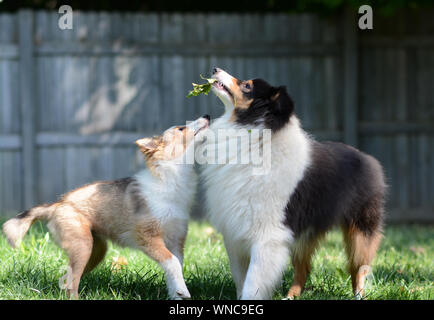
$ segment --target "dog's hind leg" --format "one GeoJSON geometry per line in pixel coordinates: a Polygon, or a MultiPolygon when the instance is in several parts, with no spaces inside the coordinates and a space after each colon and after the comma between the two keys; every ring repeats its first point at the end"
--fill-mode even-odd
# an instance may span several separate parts
{"type": "Polygon", "coordinates": [[[69,257],[69,265],[71,269],[71,283],[68,283],[67,291],[69,296],[74,299],[78,299],[78,294],[79,284],[85,268],[91,255],[92,251],[92,242],[90,230],[87,234],[82,235],[86,237],[90,237],[90,239],[82,238],[84,239],[75,240],[71,246],[67,246],[65,249],[69,257]]]}
{"type": "Polygon", "coordinates": [[[269,241],[265,243],[258,243],[253,246],[251,250],[251,255],[250,262],[242,292],[241,299],[246,300],[256,300],[271,299],[274,289],[281,279],[289,258],[289,247],[288,243],[281,241],[269,241]]]}
{"type": "Polygon", "coordinates": [[[375,230],[370,235],[363,232],[353,225],[344,229],[344,237],[349,263],[349,270],[351,275],[353,291],[356,299],[360,299],[364,297],[365,280],[370,271],[370,265],[375,255],[381,241],[382,236],[380,230],[375,230]]]}
{"type": "Polygon", "coordinates": [[[311,252],[305,252],[299,255],[294,255],[292,258],[292,262],[294,269],[294,277],[293,282],[287,294],[287,298],[291,300],[299,296],[304,289],[305,283],[310,272],[311,268],[311,252]]]}
{"type": "Polygon", "coordinates": [[[83,273],[83,274],[87,273],[91,271],[104,259],[107,249],[107,245],[106,240],[99,236],[93,233],[92,232],[93,239],[93,243],[92,252],[88,262],[83,273]]]}
{"type": "Polygon", "coordinates": [[[322,236],[318,236],[314,237],[307,235],[303,235],[297,239],[292,247],[292,262],[294,269],[294,279],[288,293],[287,298],[292,300],[295,297],[300,295],[304,288],[306,280],[310,272],[311,268],[311,260],[317,246],[322,236]]]}
{"type": "Polygon", "coordinates": [[[66,275],[66,284],[67,294],[72,298],[77,299],[80,279],[91,256],[93,244],[93,238],[88,221],[82,217],[73,208],[66,206],[59,209],[59,213],[53,217],[48,224],[50,230],[62,249],[64,249],[69,258],[69,267],[68,272],[66,275]]]}

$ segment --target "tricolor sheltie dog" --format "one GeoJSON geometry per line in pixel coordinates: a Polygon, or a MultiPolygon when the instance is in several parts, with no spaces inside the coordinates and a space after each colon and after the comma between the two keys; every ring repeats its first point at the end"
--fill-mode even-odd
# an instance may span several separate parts
{"type": "Polygon", "coordinates": [[[311,267],[311,258],[319,242],[332,227],[339,226],[343,230],[354,294],[362,298],[365,279],[382,237],[383,209],[385,186],[382,168],[376,159],[345,144],[330,142],[318,142],[306,134],[294,113],[294,104],[284,87],[274,87],[261,79],[242,81],[233,77],[219,68],[214,68],[212,77],[219,81],[213,83],[213,91],[225,105],[225,113],[210,126],[211,132],[223,129],[268,129],[272,132],[270,141],[257,140],[258,144],[270,143],[271,163],[269,172],[259,175],[252,174],[251,165],[242,164],[205,165],[201,173],[206,191],[205,197],[210,221],[223,235],[238,296],[242,299],[270,299],[276,286],[280,281],[291,254],[294,271],[294,279],[287,296],[291,299],[301,294],[311,267]]]}
{"type": "Polygon", "coordinates": [[[194,152],[194,141],[199,139],[198,133],[209,126],[209,116],[205,116],[185,126],[176,126],[165,131],[161,136],[137,140],[136,143],[145,157],[147,168],[132,177],[113,181],[96,182],[82,187],[66,194],[56,203],[38,206],[24,212],[6,222],[2,227],[10,244],[16,247],[34,221],[45,220],[55,240],[67,252],[71,274],[71,285],[67,288],[69,296],[77,298],[80,279],[84,273],[91,271],[103,260],[107,249],[106,238],[120,245],[139,249],[160,264],[166,275],[169,297],[173,299],[191,298],[185,283],[182,271],[184,241],[186,237],[189,212],[196,190],[197,178],[192,164],[187,164],[179,159],[190,152],[194,152]]]}

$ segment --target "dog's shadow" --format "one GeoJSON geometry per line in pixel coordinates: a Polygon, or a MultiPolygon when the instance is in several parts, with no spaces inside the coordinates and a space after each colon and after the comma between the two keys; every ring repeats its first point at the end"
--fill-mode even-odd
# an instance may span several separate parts
{"type": "MultiPolygon", "coordinates": [[[[19,295],[29,299],[67,299],[66,292],[59,287],[59,279],[66,271],[66,257],[49,239],[45,239],[40,235],[47,232],[46,227],[38,223],[30,231],[30,235],[27,239],[22,249],[26,254],[12,252],[1,263],[3,268],[0,274],[0,286],[3,292],[2,297],[16,299],[19,295]],[[60,253],[45,256],[45,250],[56,250],[60,253]],[[9,297],[5,289],[15,294],[9,297]]],[[[113,270],[111,262],[109,254],[100,266],[88,274],[84,275],[80,283],[80,299],[101,300],[119,299],[126,300],[161,300],[168,299],[166,284],[162,270],[155,264],[150,264],[138,257],[129,257],[131,264],[118,270],[113,270]]],[[[394,298],[399,293],[399,297],[415,299],[419,296],[418,287],[424,287],[432,281],[432,272],[427,268],[410,269],[398,260],[395,264],[373,263],[373,278],[367,299],[385,299],[394,298]],[[391,287],[390,292],[381,288],[391,287]]],[[[189,258],[185,263],[185,280],[193,299],[236,299],[236,292],[230,271],[225,261],[219,268],[212,264],[199,263],[195,265],[194,258],[189,258]]],[[[320,268],[316,267],[306,283],[306,289],[299,299],[353,299],[351,288],[351,280],[343,265],[340,271],[333,266],[325,268],[322,264],[320,268]]],[[[293,277],[293,269],[289,265],[283,277],[282,284],[277,290],[273,298],[277,299],[285,297],[291,285],[293,277]]],[[[0,239],[2,244],[6,245],[5,239],[0,239]]]]}
{"type": "MultiPolygon", "coordinates": [[[[94,295],[97,299],[111,299],[115,298],[126,299],[153,300],[168,300],[165,277],[162,271],[154,268],[149,270],[144,269],[131,268],[114,272],[110,272],[106,266],[102,266],[83,277],[80,291],[86,296],[90,296],[94,295]],[[105,294],[96,296],[97,292],[105,292],[105,294]]],[[[190,272],[185,274],[185,281],[193,300],[224,300],[236,298],[236,291],[230,273],[218,274],[215,270],[205,269],[200,269],[195,267],[196,272],[190,272]]]]}
{"type": "MultiPolygon", "coordinates": [[[[415,290],[410,288],[415,281],[420,283],[422,288],[424,283],[431,283],[432,273],[429,269],[415,271],[403,270],[396,265],[374,265],[372,274],[367,278],[365,299],[383,300],[392,299],[396,299],[397,293],[394,291],[399,291],[400,299],[421,299],[421,293],[417,291],[418,285],[415,290]],[[386,286],[388,290],[383,290],[386,286]]],[[[322,271],[320,275],[314,275],[315,279],[312,279],[312,274],[307,280],[305,288],[301,296],[296,299],[311,300],[353,300],[354,296],[352,293],[351,280],[350,275],[342,269],[336,269],[331,268],[322,271]]],[[[285,297],[291,285],[293,277],[293,270],[291,269],[285,272],[281,287],[278,290],[281,296],[285,297]]]]}
{"type": "MultiPolygon", "coordinates": [[[[0,263],[4,268],[0,274],[0,287],[9,288],[10,294],[2,294],[2,298],[15,299],[19,296],[29,299],[68,299],[66,290],[62,289],[60,279],[67,273],[67,255],[50,240],[47,227],[38,221],[29,231],[28,235],[24,240],[20,251],[10,250],[4,262],[0,255],[0,263]]],[[[101,264],[92,271],[84,275],[80,281],[79,292],[80,299],[99,300],[164,300],[169,298],[167,292],[164,274],[159,266],[148,258],[144,259],[138,255],[127,256],[129,264],[118,269],[113,268],[112,255],[110,250],[101,264]]],[[[227,267],[217,268],[212,264],[196,265],[194,261],[185,261],[185,282],[193,299],[236,299],[236,291],[231,274],[227,267]]],[[[0,245],[7,246],[5,239],[0,235],[0,245]]]]}
{"type": "MultiPolygon", "coordinates": [[[[152,267],[150,270],[131,268],[119,270],[114,270],[107,261],[91,272],[83,276],[80,282],[79,294],[80,300],[165,300],[169,299],[167,292],[164,274],[152,267]]],[[[48,264],[40,266],[33,266],[30,262],[23,265],[16,265],[3,275],[8,282],[17,284],[20,288],[21,293],[30,299],[68,299],[66,290],[62,289],[59,282],[59,270],[48,264]]],[[[186,283],[193,299],[202,300],[224,300],[236,298],[235,287],[230,276],[217,275],[213,276],[212,272],[201,271],[199,276],[195,274],[186,277],[186,283]]]]}
{"type": "MultiPolygon", "coordinates": [[[[98,267],[93,271],[83,276],[80,285],[80,299],[99,300],[164,300],[168,299],[166,284],[163,273],[155,270],[155,268],[148,270],[133,268],[114,270],[106,263],[98,267]]],[[[16,265],[4,274],[9,283],[15,283],[23,294],[28,290],[32,299],[68,299],[66,292],[59,287],[58,270],[45,265],[33,267],[30,262],[24,265],[16,265]]],[[[215,274],[215,271],[203,270],[197,273],[189,274],[186,278],[186,282],[193,299],[218,300],[236,299],[236,291],[230,273],[220,274],[215,274]]],[[[322,299],[326,300],[345,299],[353,299],[350,278],[342,278],[339,273],[328,272],[314,281],[308,279],[305,290],[299,299],[322,299]]],[[[388,299],[388,297],[380,295],[375,290],[386,283],[406,284],[414,281],[414,274],[410,272],[397,270],[392,266],[378,266],[374,268],[373,280],[367,293],[367,299],[388,299]]],[[[289,290],[294,272],[290,269],[285,272],[282,284],[276,293],[275,298],[284,298],[289,290]]],[[[429,279],[430,274],[419,274],[419,280],[429,279]]],[[[415,298],[416,292],[408,292],[408,298],[415,298]]]]}

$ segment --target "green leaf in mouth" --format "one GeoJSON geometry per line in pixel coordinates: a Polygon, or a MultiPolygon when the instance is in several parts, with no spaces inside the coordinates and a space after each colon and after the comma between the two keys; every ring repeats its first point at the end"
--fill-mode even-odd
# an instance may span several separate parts
{"type": "Polygon", "coordinates": [[[201,94],[203,94],[208,95],[208,94],[211,89],[213,83],[217,81],[217,79],[210,78],[206,78],[201,75],[200,76],[201,78],[207,81],[206,83],[202,84],[200,84],[192,83],[193,87],[193,90],[190,91],[186,97],[189,98],[193,96],[197,96],[201,94]]]}

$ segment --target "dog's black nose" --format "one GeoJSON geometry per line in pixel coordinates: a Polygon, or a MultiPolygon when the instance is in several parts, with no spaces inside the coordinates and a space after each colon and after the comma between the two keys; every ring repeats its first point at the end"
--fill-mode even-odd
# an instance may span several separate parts
{"type": "Polygon", "coordinates": [[[208,120],[209,122],[211,118],[210,117],[208,114],[206,114],[202,116],[204,118],[208,120]]]}
{"type": "Polygon", "coordinates": [[[217,73],[220,69],[216,67],[214,67],[213,70],[213,74],[217,73]]]}

